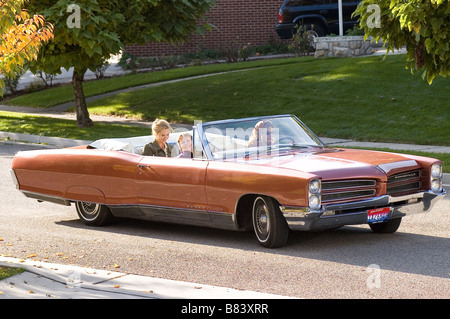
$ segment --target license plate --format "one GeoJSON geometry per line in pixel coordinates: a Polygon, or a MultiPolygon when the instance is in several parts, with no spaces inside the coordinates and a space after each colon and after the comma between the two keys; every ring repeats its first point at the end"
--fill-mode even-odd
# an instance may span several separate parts
{"type": "Polygon", "coordinates": [[[367,221],[370,225],[370,223],[375,223],[382,222],[388,219],[389,217],[390,210],[389,206],[384,208],[372,209],[368,211],[367,217],[367,221]]]}

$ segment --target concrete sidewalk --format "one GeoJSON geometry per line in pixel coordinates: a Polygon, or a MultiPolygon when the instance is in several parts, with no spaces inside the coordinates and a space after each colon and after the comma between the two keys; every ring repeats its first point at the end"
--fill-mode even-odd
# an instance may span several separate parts
{"type": "Polygon", "coordinates": [[[128,274],[124,273],[49,263],[38,261],[23,260],[7,257],[0,257],[0,266],[7,267],[17,267],[25,269],[25,272],[0,281],[0,300],[5,299],[281,299],[290,298],[283,296],[200,284],[128,274]]]}

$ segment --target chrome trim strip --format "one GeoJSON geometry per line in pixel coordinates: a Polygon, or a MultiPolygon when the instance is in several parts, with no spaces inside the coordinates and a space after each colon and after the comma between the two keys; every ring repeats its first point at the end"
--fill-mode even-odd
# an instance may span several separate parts
{"type": "Polygon", "coordinates": [[[26,197],[30,198],[35,199],[41,202],[42,201],[51,202],[56,204],[60,204],[66,206],[70,206],[70,200],[64,199],[56,196],[48,195],[41,194],[28,191],[22,191],[22,192],[26,197]]]}
{"type": "Polygon", "coordinates": [[[384,207],[391,207],[390,219],[421,213],[425,213],[431,211],[435,204],[448,193],[444,188],[441,193],[435,193],[428,191],[409,195],[399,196],[395,196],[385,195],[361,201],[348,203],[324,205],[320,211],[311,211],[306,207],[297,207],[281,206],[280,209],[291,230],[318,230],[356,224],[367,224],[367,214],[369,209],[384,207]],[[334,211],[344,211],[347,210],[351,212],[336,215],[334,211]]]}
{"type": "Polygon", "coordinates": [[[415,167],[420,167],[415,160],[402,160],[404,161],[391,162],[393,163],[379,164],[377,167],[379,168],[384,172],[389,175],[390,172],[395,169],[402,168],[411,168],[411,170],[416,170],[412,168],[415,167]]]}
{"type": "Polygon", "coordinates": [[[10,173],[14,184],[17,190],[18,188],[19,190],[19,183],[16,175],[14,170],[12,169],[10,169],[10,173]]]}
{"type": "Polygon", "coordinates": [[[387,184],[394,184],[407,182],[409,181],[420,180],[422,176],[422,173],[420,169],[416,169],[416,170],[407,171],[395,174],[388,176],[387,184]]]}
{"type": "MultiPolygon", "coordinates": [[[[205,205],[204,209],[198,209],[189,207],[173,207],[156,205],[144,204],[136,204],[136,206],[138,206],[143,209],[155,210],[155,211],[159,210],[160,211],[168,210],[173,211],[187,212],[202,213],[208,212],[209,213],[230,214],[219,211],[212,210],[209,206],[205,205]]],[[[106,205],[110,207],[115,206],[119,206],[121,205],[116,205],[112,204],[114,205],[106,205]]]]}
{"type": "MultiPolygon", "coordinates": [[[[203,123],[200,122],[196,127],[196,132],[199,136],[199,139],[202,145],[203,150],[208,160],[214,160],[213,154],[212,153],[209,147],[209,145],[207,141],[206,136],[203,129],[203,123]]],[[[197,140],[193,138],[193,142],[197,140]]]]}
{"type": "Polygon", "coordinates": [[[177,224],[183,224],[208,227],[221,229],[234,230],[239,230],[238,226],[235,220],[235,214],[212,211],[183,208],[178,208],[150,205],[137,205],[107,205],[111,210],[113,215],[117,217],[122,217],[140,219],[161,222],[165,222],[177,224]]]}

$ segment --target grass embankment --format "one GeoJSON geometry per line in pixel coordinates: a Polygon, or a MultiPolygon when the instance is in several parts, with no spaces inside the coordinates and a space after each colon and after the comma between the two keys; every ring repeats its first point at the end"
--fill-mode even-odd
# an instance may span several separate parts
{"type": "Polygon", "coordinates": [[[86,140],[95,140],[103,138],[118,137],[130,137],[135,136],[150,135],[151,132],[149,128],[133,125],[123,125],[104,123],[95,123],[94,127],[81,129],[77,127],[75,120],[68,120],[51,118],[42,116],[38,116],[21,113],[9,112],[4,112],[0,111],[0,131],[20,133],[67,138],[86,140]]]}
{"type": "MultiPolygon", "coordinates": [[[[233,73],[223,74],[119,94],[89,103],[90,114],[117,115],[152,121],[157,117],[166,119],[172,122],[193,123],[194,119],[203,121],[273,114],[291,113],[297,115],[319,136],[346,138],[365,141],[377,141],[419,144],[450,145],[450,113],[448,109],[450,78],[439,78],[430,86],[420,78],[420,74],[412,75],[404,68],[405,56],[376,57],[333,59],[300,58],[204,66],[133,75],[86,83],[86,91],[97,92],[103,87],[102,92],[125,85],[152,82],[219,71],[254,67],[255,69],[233,73]],[[255,67],[271,66],[266,68],[255,67]]],[[[21,98],[22,104],[40,106],[45,99],[47,106],[55,104],[49,100],[61,87],[45,91],[37,92],[10,100],[9,104],[16,104],[21,98]]],[[[52,125],[40,126],[28,123],[23,117],[15,123],[9,114],[9,120],[3,115],[1,121],[9,121],[9,128],[19,132],[32,125],[39,135],[53,133],[52,125]]],[[[58,129],[65,138],[73,134],[81,136],[75,127],[69,134],[70,127],[57,125],[58,129]]],[[[71,99],[73,93],[69,92],[63,100],[71,99]]]]}
{"type": "Polygon", "coordinates": [[[210,120],[274,114],[292,113],[298,116],[314,131],[320,136],[344,138],[367,141],[378,141],[423,144],[450,145],[450,116],[448,101],[450,100],[449,79],[439,78],[430,86],[420,78],[418,74],[412,76],[409,71],[404,69],[404,56],[390,56],[385,60],[379,57],[344,59],[328,59],[324,60],[310,59],[299,60],[291,64],[226,74],[120,94],[89,103],[90,113],[127,116],[147,120],[152,120],[157,117],[164,118],[172,122],[192,123],[196,120],[206,121],[210,120]]]}
{"type": "MultiPolygon", "coordinates": [[[[220,64],[214,64],[171,69],[162,71],[130,74],[101,80],[85,81],[83,85],[84,95],[88,97],[141,85],[197,76],[251,68],[256,68],[276,65],[291,64],[301,60],[297,58],[295,59],[284,59],[262,60],[245,62],[220,64]]],[[[11,105],[47,108],[53,106],[73,101],[73,90],[70,84],[60,86],[56,87],[23,95],[6,100],[5,103],[11,105]]]]}

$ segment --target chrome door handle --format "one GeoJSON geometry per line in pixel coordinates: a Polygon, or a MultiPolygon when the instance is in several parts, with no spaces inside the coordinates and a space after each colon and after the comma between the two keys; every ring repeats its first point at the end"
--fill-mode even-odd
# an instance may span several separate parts
{"type": "Polygon", "coordinates": [[[140,168],[149,168],[152,166],[148,164],[137,164],[137,167],[140,168]]]}

